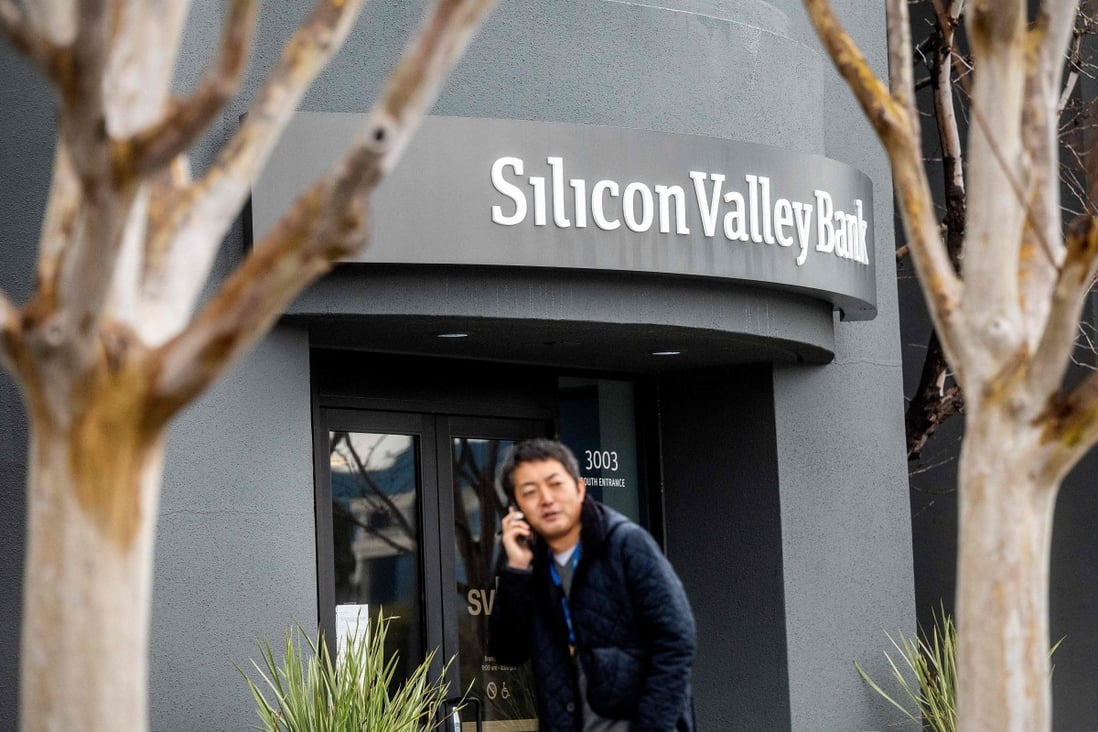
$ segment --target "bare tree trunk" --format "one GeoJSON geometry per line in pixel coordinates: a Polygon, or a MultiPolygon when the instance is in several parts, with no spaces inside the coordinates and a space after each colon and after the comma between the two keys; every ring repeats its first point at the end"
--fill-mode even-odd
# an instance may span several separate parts
{"type": "Polygon", "coordinates": [[[905,232],[943,353],[966,396],[967,418],[959,480],[958,650],[957,729],[966,732],[1047,732],[1051,727],[1048,645],[1049,546],[1055,497],[1066,472],[1098,441],[1098,373],[1063,391],[1064,377],[1073,351],[1080,312],[1098,271],[1098,217],[1081,217],[1063,233],[1059,193],[1057,133],[1064,66],[1079,0],[1042,0],[1031,22],[1033,4],[1020,0],[974,0],[950,5],[949,27],[963,10],[975,68],[968,147],[963,275],[958,275],[951,246],[942,238],[923,164],[918,112],[915,108],[908,0],[886,0],[890,80],[888,88],[876,77],[826,0],[803,0],[819,37],[877,132],[890,159],[905,232]]]}
{"type": "Polygon", "coordinates": [[[995,419],[970,418],[960,464],[960,528],[956,606],[958,635],[958,720],[964,732],[1030,732],[1049,729],[1051,716],[1048,614],[1049,556],[1056,485],[1037,484],[1032,467],[1042,462],[1035,449],[1039,437],[1032,428],[997,414],[995,419]]]}
{"type": "Polygon", "coordinates": [[[964,408],[964,396],[957,385],[946,385],[950,372],[937,334],[932,332],[925,356],[919,384],[909,404],[905,415],[907,442],[907,456],[909,461],[918,458],[929,440],[946,419],[956,414],[962,413],[964,408]]]}
{"type": "Polygon", "coordinates": [[[93,468],[75,457],[94,445],[76,445],[65,435],[43,431],[36,422],[31,442],[28,505],[28,552],[26,561],[21,662],[21,724],[24,732],[52,730],[122,730],[140,732],[147,729],[146,695],[147,655],[156,501],[163,456],[159,442],[138,457],[119,439],[107,453],[100,453],[101,464],[93,468]],[[106,469],[107,465],[135,465],[132,474],[114,471],[98,477],[102,483],[132,481],[140,474],[138,485],[125,489],[129,498],[109,515],[89,502],[97,487],[74,470],[106,469]]]}
{"type": "Polygon", "coordinates": [[[435,0],[370,112],[360,138],[334,167],[297,200],[207,301],[200,300],[220,244],[301,97],[349,32],[365,0],[316,0],[261,87],[239,129],[200,180],[192,180],[186,153],[243,80],[259,0],[227,0],[218,50],[191,96],[172,96],[172,82],[189,1],[138,3],[119,0],[0,0],[0,35],[22,53],[56,88],[59,106],[55,167],[40,242],[36,292],[22,309],[0,292],[0,368],[10,372],[22,387],[32,422],[20,712],[23,732],[141,732],[147,729],[147,653],[155,524],[166,427],[173,415],[201,393],[266,333],[291,299],[341,258],[367,245],[370,194],[395,164],[494,0],[435,0]]]}

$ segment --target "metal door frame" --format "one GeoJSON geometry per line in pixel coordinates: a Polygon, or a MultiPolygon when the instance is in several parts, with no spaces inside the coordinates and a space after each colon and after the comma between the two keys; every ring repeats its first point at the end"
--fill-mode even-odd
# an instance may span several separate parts
{"type": "MultiPolygon", "coordinates": [[[[417,475],[419,494],[418,506],[419,556],[421,578],[420,599],[423,614],[420,627],[424,650],[438,649],[432,664],[432,674],[436,676],[442,671],[444,660],[456,655],[459,650],[455,566],[455,510],[452,487],[453,475],[451,452],[452,438],[457,437],[516,440],[553,434],[553,421],[525,418],[490,417],[351,409],[318,405],[314,422],[316,549],[318,620],[330,651],[335,651],[334,551],[329,438],[330,431],[403,434],[416,436],[419,440],[417,475]]],[[[448,681],[457,689],[457,664],[451,666],[448,681]]]]}

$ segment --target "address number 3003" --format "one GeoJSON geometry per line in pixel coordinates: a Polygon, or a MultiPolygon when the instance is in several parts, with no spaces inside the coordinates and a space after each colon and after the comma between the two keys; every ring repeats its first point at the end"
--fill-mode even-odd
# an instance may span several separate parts
{"type": "Polygon", "coordinates": [[[585,462],[584,470],[603,470],[618,471],[618,453],[615,451],[584,450],[585,462]]]}

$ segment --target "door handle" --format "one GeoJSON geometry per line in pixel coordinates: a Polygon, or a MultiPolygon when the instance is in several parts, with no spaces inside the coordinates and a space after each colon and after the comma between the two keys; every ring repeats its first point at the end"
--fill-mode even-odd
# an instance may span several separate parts
{"type": "Polygon", "coordinates": [[[483,732],[483,708],[481,700],[477,697],[467,696],[465,697],[455,697],[445,700],[444,705],[448,709],[449,727],[452,732],[463,732],[461,712],[464,707],[472,707],[475,713],[475,732],[483,732]]]}

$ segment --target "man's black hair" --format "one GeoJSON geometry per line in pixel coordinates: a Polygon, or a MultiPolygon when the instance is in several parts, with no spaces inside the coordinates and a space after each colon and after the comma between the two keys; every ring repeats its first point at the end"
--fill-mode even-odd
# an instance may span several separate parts
{"type": "Polygon", "coordinates": [[[569,448],[559,441],[543,438],[534,438],[517,443],[509,451],[501,467],[501,483],[507,495],[513,500],[515,487],[513,481],[514,472],[518,465],[528,462],[540,462],[545,460],[554,459],[561,463],[570,476],[578,482],[580,478],[579,464],[575,456],[569,448]]]}

